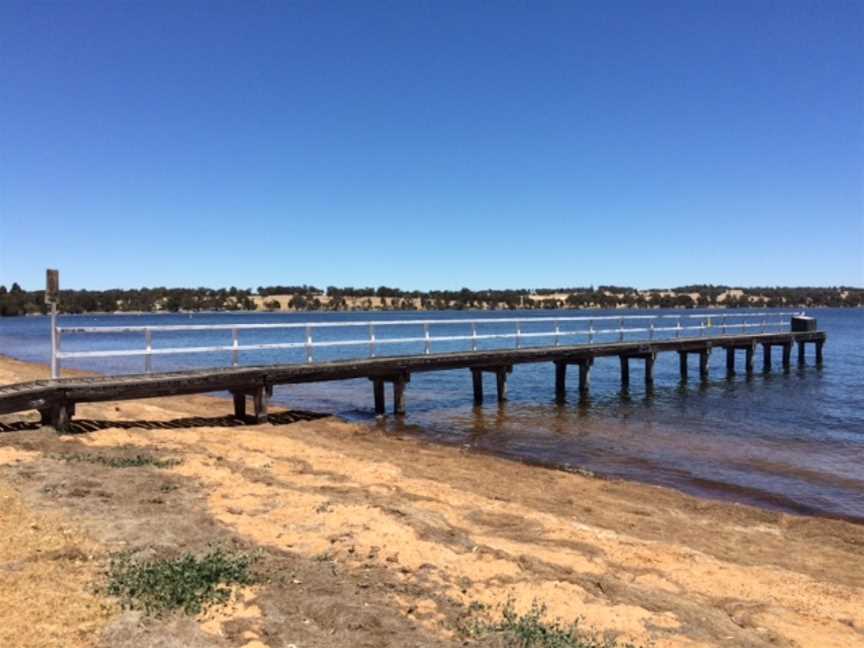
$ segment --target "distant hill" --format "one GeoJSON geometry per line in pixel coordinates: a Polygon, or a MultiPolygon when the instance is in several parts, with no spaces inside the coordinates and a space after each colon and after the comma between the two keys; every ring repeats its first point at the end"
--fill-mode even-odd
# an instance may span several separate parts
{"type": "MultiPolygon", "coordinates": [[[[718,285],[691,285],[668,289],[640,290],[628,287],[610,286],[507,290],[407,291],[382,286],[377,288],[329,287],[322,290],[312,285],[258,287],[257,292],[251,289],[167,288],[116,289],[103,291],[71,290],[61,291],[60,310],[65,313],[122,312],[273,311],[438,310],[578,309],[583,308],[654,308],[833,307],[864,307],[864,288],[844,287],[734,287],[718,285]]],[[[16,282],[10,289],[0,285],[0,315],[6,316],[47,313],[43,291],[24,291],[16,282]]]]}

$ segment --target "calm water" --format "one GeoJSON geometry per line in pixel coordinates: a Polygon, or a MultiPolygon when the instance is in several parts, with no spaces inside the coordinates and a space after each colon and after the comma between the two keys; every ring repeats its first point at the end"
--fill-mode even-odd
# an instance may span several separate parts
{"type": "MultiPolygon", "coordinates": [[[[808,512],[864,521],[864,310],[815,309],[810,312],[829,335],[822,369],[814,366],[810,348],[807,365],[784,373],[777,356],[773,373],[761,374],[761,352],[757,357],[757,372],[750,380],[742,374],[725,379],[725,354],[717,351],[711,359],[711,381],[702,385],[692,373],[688,385],[679,384],[676,354],[658,356],[654,390],[647,394],[641,380],[641,361],[633,361],[631,390],[621,392],[617,358],[599,359],[593,369],[590,401],[578,402],[575,375],[570,378],[570,404],[555,405],[552,364],[516,366],[509,382],[510,401],[500,409],[494,402],[494,381],[487,377],[487,405],[474,408],[468,370],[413,375],[408,390],[408,415],[403,422],[389,418],[379,424],[387,429],[521,459],[675,487],[683,491],[794,512],[808,512]]],[[[64,325],[169,324],[435,318],[511,317],[515,314],[443,313],[358,313],[75,316],[61,318],[64,325]]],[[[274,400],[289,406],[331,412],[349,419],[373,419],[369,380],[277,388],[274,400]]],[[[0,352],[28,361],[48,362],[48,324],[46,318],[8,318],[0,320],[0,352]]],[[[141,335],[69,336],[63,342],[64,349],[142,348],[141,335]]],[[[227,343],[230,333],[154,333],[154,346],[196,346],[227,343]]],[[[154,371],[228,363],[227,354],[169,356],[154,359],[154,371]]],[[[143,359],[109,358],[65,363],[69,366],[111,373],[141,371],[143,359]]],[[[303,361],[302,351],[243,352],[241,364],[303,361]]],[[[302,331],[241,332],[241,343],[261,343],[301,339],[302,331]]],[[[316,339],[358,338],[367,335],[363,327],[348,332],[316,330],[316,339]]],[[[316,351],[316,360],[366,353],[366,349],[316,351]]],[[[466,332],[454,325],[433,328],[433,336],[466,332]]],[[[383,353],[417,352],[421,346],[378,348],[383,353]]],[[[378,335],[422,335],[419,325],[416,330],[379,331],[378,335]]],[[[518,314],[527,319],[550,315],[533,311],[518,314]]],[[[448,348],[440,344],[433,350],[469,347],[466,343],[453,343],[448,348]]],[[[526,325],[525,333],[541,328],[526,325]]]]}

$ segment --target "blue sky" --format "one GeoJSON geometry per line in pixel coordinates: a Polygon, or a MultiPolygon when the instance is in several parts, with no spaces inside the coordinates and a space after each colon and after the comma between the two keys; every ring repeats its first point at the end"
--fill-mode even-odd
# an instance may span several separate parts
{"type": "Polygon", "coordinates": [[[192,285],[249,287],[272,284],[392,285],[408,289],[560,286],[606,284],[658,287],[702,282],[741,285],[864,285],[864,4],[857,2],[427,2],[6,2],[0,5],[0,281],[41,288],[46,267],[59,267],[64,287],[91,288],[192,285]]]}

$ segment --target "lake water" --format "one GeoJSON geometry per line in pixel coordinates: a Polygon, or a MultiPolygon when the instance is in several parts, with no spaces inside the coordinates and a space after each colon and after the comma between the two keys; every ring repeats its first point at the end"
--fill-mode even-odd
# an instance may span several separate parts
{"type": "MultiPolygon", "coordinates": [[[[377,423],[387,430],[542,464],[675,487],[686,492],[792,512],[811,513],[864,521],[864,310],[816,309],[809,312],[828,334],[823,367],[815,367],[810,346],[806,365],[799,368],[795,351],[792,370],[784,373],[777,356],[772,373],[761,373],[761,352],[756,358],[756,373],[749,378],[741,372],[727,380],[724,352],[712,354],[710,381],[701,383],[694,365],[688,384],[680,384],[676,354],[658,355],[653,391],[646,392],[641,376],[641,361],[632,361],[630,390],[621,390],[617,358],[598,359],[593,367],[590,400],[579,401],[575,374],[570,377],[568,405],[554,403],[554,370],[552,364],[516,365],[509,381],[509,402],[499,407],[495,402],[493,377],[486,378],[487,403],[480,408],[473,405],[469,370],[414,374],[407,389],[408,413],[403,421],[389,417],[377,423]]],[[[305,322],[520,317],[623,315],[622,311],[447,313],[324,313],[68,316],[60,319],[64,326],[305,322]]],[[[287,406],[333,413],[351,420],[373,420],[371,384],[365,380],[278,387],[273,400],[287,406]]],[[[49,330],[47,318],[0,318],[0,352],[24,360],[48,363],[49,330]]],[[[63,339],[63,350],[143,348],[142,334],[93,336],[68,335],[63,339]]],[[[153,333],[154,348],[230,343],[230,332],[153,333]]],[[[111,373],[141,372],[143,358],[66,359],[65,366],[111,373]]],[[[228,353],[155,357],[153,370],[227,365],[228,353]]],[[[304,361],[304,351],[300,350],[241,352],[241,365],[304,361]]],[[[302,341],[303,330],[241,331],[240,344],[302,341]]],[[[365,326],[351,329],[315,329],[315,340],[358,339],[369,335],[365,326]]],[[[333,348],[315,350],[316,361],[368,354],[367,347],[333,348]]],[[[411,345],[378,345],[378,355],[422,351],[422,343],[411,345]]],[[[378,330],[377,336],[422,335],[422,326],[401,330],[393,326],[378,330]]],[[[455,324],[432,327],[432,335],[466,334],[466,326],[455,324]]],[[[437,343],[433,351],[470,348],[470,342],[437,343]]],[[[523,324],[523,332],[548,330],[549,324],[523,324]]],[[[513,332],[512,323],[479,330],[513,332]]],[[[549,344],[550,339],[526,338],[524,344],[549,344]]],[[[490,341],[479,344],[488,348],[513,342],[490,341]]],[[[713,312],[714,325],[723,312],[713,312]]]]}

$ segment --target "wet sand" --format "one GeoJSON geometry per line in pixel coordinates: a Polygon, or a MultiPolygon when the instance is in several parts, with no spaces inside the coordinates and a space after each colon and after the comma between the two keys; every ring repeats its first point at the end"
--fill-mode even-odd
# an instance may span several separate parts
{"type": "MultiPolygon", "coordinates": [[[[564,473],[389,434],[373,426],[283,412],[264,425],[233,425],[228,401],[204,396],[78,406],[81,433],[62,436],[38,425],[36,415],[0,417],[0,505],[3,543],[0,547],[0,646],[285,646],[460,646],[454,628],[471,603],[499,604],[511,597],[524,610],[535,600],[547,605],[550,616],[569,621],[577,618],[612,637],[662,647],[729,646],[851,647],[864,645],[864,526],[703,500],[658,487],[564,473]],[[265,567],[280,578],[244,591],[232,607],[202,619],[175,617],[151,620],[103,605],[92,589],[112,552],[133,549],[157,554],[201,550],[214,541],[263,550],[265,567]],[[61,461],[59,455],[84,452],[117,455],[145,454],[183,459],[174,467],[116,470],[102,465],[61,461]],[[72,602],[58,618],[59,600],[72,602]]],[[[46,368],[0,357],[0,384],[45,377],[46,368]]]]}

